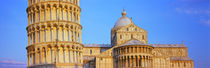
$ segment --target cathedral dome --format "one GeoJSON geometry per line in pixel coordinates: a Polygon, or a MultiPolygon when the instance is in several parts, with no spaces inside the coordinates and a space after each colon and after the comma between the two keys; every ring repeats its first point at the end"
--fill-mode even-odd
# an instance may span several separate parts
{"type": "Polygon", "coordinates": [[[124,11],[123,9],[122,16],[119,20],[118,18],[118,20],[115,24],[114,28],[122,27],[127,25],[131,23],[131,21],[126,15],[125,9],[124,11]]]}

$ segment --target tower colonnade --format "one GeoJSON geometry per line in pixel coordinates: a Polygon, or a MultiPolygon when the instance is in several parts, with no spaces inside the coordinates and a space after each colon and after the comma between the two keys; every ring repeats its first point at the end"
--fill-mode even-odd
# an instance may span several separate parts
{"type": "Polygon", "coordinates": [[[26,29],[27,30],[28,40],[28,46],[26,47],[27,51],[28,59],[28,68],[82,68],[83,60],[83,55],[82,50],[84,46],[80,43],[82,43],[81,38],[81,33],[82,27],[80,24],[80,15],[81,9],[79,6],[79,0],[28,0],[29,2],[27,10],[28,16],[28,25],[26,29]]]}
{"type": "Polygon", "coordinates": [[[64,21],[64,22],[61,21],[59,25],[57,25],[57,23],[55,20],[54,22],[50,22],[42,23],[43,24],[38,23],[33,25],[31,25],[27,28],[28,32],[28,45],[43,43],[48,42],[56,42],[57,40],[63,42],[68,41],[66,42],[70,42],[74,43],[72,42],[80,43],[82,42],[81,37],[81,29],[82,29],[80,25],[78,24],[72,23],[68,23],[64,21]],[[57,26],[59,27],[58,29],[57,26]],[[58,35],[58,39],[57,37],[58,35]]]}
{"type": "Polygon", "coordinates": [[[52,44],[46,45],[42,45],[42,44],[35,47],[35,48],[33,47],[34,45],[27,48],[28,50],[28,55],[27,53],[28,59],[28,66],[44,65],[57,63],[62,64],[70,65],[74,65],[79,64],[77,65],[82,65],[83,61],[81,58],[82,56],[83,58],[82,53],[82,47],[78,45],[72,45],[74,46],[68,45],[64,45],[64,43],[59,43],[58,47],[56,44],[50,43],[52,44]]]}
{"type": "Polygon", "coordinates": [[[58,1],[62,2],[71,3],[79,6],[79,1],[81,0],[29,0],[28,3],[28,5],[31,5],[36,4],[42,2],[47,2],[58,1]]]}
{"type": "Polygon", "coordinates": [[[32,5],[27,8],[28,16],[28,25],[42,22],[49,21],[54,21],[59,19],[60,20],[66,21],[68,22],[72,22],[80,24],[80,14],[81,10],[79,6],[70,4],[68,3],[64,3],[52,2],[48,3],[50,2],[44,2],[42,3],[38,3],[34,5],[32,5]]]}

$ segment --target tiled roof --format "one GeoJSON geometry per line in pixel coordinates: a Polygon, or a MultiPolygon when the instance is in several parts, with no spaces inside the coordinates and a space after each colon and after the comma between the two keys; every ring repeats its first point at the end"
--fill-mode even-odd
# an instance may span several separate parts
{"type": "Polygon", "coordinates": [[[150,44],[151,46],[156,47],[187,47],[183,44],[150,44]]]}
{"type": "Polygon", "coordinates": [[[170,57],[171,60],[180,60],[184,61],[193,60],[191,58],[187,57],[170,57]]]}
{"type": "Polygon", "coordinates": [[[109,44],[84,44],[84,47],[111,47],[111,45],[109,44]]]}

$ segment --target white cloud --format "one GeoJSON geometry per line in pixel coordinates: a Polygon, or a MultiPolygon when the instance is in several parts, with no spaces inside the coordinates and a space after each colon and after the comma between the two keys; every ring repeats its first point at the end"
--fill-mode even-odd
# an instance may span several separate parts
{"type": "Polygon", "coordinates": [[[210,10],[206,9],[192,8],[176,8],[175,10],[180,13],[193,14],[197,15],[201,15],[205,14],[206,15],[210,15],[210,10]]]}
{"type": "Polygon", "coordinates": [[[210,19],[208,20],[201,20],[201,22],[205,24],[210,26],[210,19]]]}
{"type": "Polygon", "coordinates": [[[0,68],[26,68],[27,66],[25,62],[16,61],[12,60],[1,60],[0,63],[0,68]]]}
{"type": "Polygon", "coordinates": [[[22,65],[26,64],[26,63],[18,61],[10,60],[4,60],[0,61],[0,64],[3,64],[1,63],[6,64],[15,64],[22,65]]]}

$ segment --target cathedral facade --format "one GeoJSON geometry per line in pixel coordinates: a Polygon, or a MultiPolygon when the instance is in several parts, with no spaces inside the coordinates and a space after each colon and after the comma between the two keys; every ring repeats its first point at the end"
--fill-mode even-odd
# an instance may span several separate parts
{"type": "Polygon", "coordinates": [[[79,5],[79,0],[28,0],[28,6],[27,10],[28,16],[28,24],[27,28],[28,42],[28,46],[26,47],[27,51],[27,58],[28,68],[194,68],[194,64],[192,59],[188,57],[187,47],[183,44],[148,44],[147,31],[136,25],[134,23],[131,18],[127,17],[124,9],[122,13],[122,17],[118,19],[111,31],[111,44],[82,44],[81,37],[81,33],[82,27],[80,23],[80,15],[81,9],[79,5]]]}

